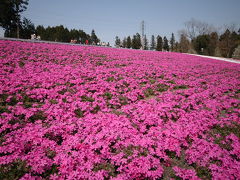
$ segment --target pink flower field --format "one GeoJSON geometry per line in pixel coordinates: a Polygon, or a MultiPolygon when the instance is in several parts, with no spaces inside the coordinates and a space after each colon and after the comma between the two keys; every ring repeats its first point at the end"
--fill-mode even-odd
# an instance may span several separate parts
{"type": "Polygon", "coordinates": [[[137,180],[148,179],[200,179],[233,180],[240,179],[240,65],[232,63],[177,53],[119,49],[98,47],[6,41],[0,40],[0,47],[0,179],[97,179],[133,179],[137,180]]]}

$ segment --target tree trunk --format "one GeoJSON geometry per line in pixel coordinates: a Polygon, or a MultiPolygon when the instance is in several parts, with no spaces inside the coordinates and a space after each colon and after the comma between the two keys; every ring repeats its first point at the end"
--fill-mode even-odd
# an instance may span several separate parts
{"type": "Polygon", "coordinates": [[[19,38],[19,22],[17,22],[17,38],[19,38]]]}

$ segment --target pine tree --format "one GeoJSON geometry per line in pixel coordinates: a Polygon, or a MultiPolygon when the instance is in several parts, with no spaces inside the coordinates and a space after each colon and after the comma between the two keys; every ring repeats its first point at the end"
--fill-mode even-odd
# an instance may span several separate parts
{"type": "Polygon", "coordinates": [[[148,50],[148,40],[145,34],[144,39],[144,50],[148,50]]]}
{"type": "Polygon", "coordinates": [[[174,33],[172,33],[170,41],[170,47],[172,52],[175,51],[175,38],[174,33]]]}
{"type": "Polygon", "coordinates": [[[21,18],[21,13],[27,9],[28,1],[29,0],[1,0],[0,7],[0,26],[4,28],[5,30],[5,36],[10,37],[15,37],[19,38],[20,34],[20,29],[22,25],[21,18]]]}
{"type": "Polygon", "coordinates": [[[140,34],[138,33],[136,33],[136,49],[140,49],[142,47],[141,38],[140,34]]]}
{"type": "Polygon", "coordinates": [[[120,47],[121,43],[121,41],[119,37],[117,36],[116,35],[115,42],[115,47],[120,47]]]}
{"type": "Polygon", "coordinates": [[[90,40],[91,38],[91,43],[96,45],[99,41],[100,41],[95,33],[95,30],[92,30],[90,40]]]}
{"type": "Polygon", "coordinates": [[[162,37],[158,35],[157,38],[157,43],[156,50],[158,51],[162,51],[163,43],[162,37]]]}
{"type": "Polygon", "coordinates": [[[132,47],[132,43],[131,38],[129,35],[127,38],[127,48],[131,48],[132,47]]]}
{"type": "Polygon", "coordinates": [[[168,38],[167,40],[166,36],[164,36],[163,41],[163,48],[165,51],[169,51],[168,38]]]}
{"type": "Polygon", "coordinates": [[[156,46],[155,38],[154,35],[152,35],[151,40],[151,48],[150,46],[151,50],[155,50],[156,46]]]}
{"type": "Polygon", "coordinates": [[[123,49],[124,48],[128,47],[127,46],[127,39],[125,37],[122,42],[123,49]]]}

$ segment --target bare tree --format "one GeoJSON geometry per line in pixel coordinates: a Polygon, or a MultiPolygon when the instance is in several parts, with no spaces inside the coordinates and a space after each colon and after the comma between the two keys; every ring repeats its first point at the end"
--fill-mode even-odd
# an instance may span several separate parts
{"type": "Polygon", "coordinates": [[[185,21],[186,33],[187,37],[191,39],[189,40],[193,40],[194,39],[199,35],[209,34],[215,30],[215,28],[211,25],[208,24],[208,23],[197,20],[192,18],[192,19],[186,22],[185,21]]]}

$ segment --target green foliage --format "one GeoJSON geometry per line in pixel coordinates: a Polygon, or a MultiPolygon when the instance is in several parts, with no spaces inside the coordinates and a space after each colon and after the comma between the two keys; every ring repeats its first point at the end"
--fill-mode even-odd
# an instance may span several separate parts
{"type": "Polygon", "coordinates": [[[156,90],[160,92],[163,92],[168,90],[169,86],[165,84],[159,84],[158,83],[157,88],[156,90]]]}
{"type": "Polygon", "coordinates": [[[49,102],[52,104],[58,104],[58,101],[55,99],[51,99],[49,102]]]}
{"type": "Polygon", "coordinates": [[[197,37],[195,41],[194,39],[194,47],[198,54],[208,55],[210,54],[209,50],[210,51],[209,47],[210,43],[210,36],[208,35],[201,35],[197,37]]]}
{"type": "Polygon", "coordinates": [[[32,98],[31,97],[27,95],[23,95],[23,105],[26,109],[27,108],[33,107],[31,106],[35,103],[39,103],[39,100],[32,98]]]}
{"type": "Polygon", "coordinates": [[[83,111],[79,108],[77,109],[75,109],[74,112],[77,117],[80,118],[84,117],[84,111],[83,111]]]}
{"type": "Polygon", "coordinates": [[[26,64],[22,61],[19,61],[18,63],[20,68],[21,67],[22,67],[26,64]]]}
{"type": "Polygon", "coordinates": [[[43,111],[39,111],[37,112],[33,115],[30,117],[29,116],[29,121],[33,123],[38,120],[46,120],[47,118],[47,117],[44,113],[43,111]]]}
{"type": "Polygon", "coordinates": [[[100,41],[95,33],[95,30],[92,30],[90,38],[90,41],[91,43],[96,45],[99,41],[100,43],[100,41]]]}
{"type": "Polygon", "coordinates": [[[141,41],[141,37],[139,33],[136,33],[136,35],[133,35],[132,42],[132,48],[135,49],[140,49],[142,46],[141,41]]]}
{"type": "Polygon", "coordinates": [[[172,33],[170,41],[170,48],[172,52],[175,50],[175,38],[174,33],[172,33]]]}
{"type": "Polygon", "coordinates": [[[34,24],[31,22],[32,21],[26,18],[24,18],[21,25],[20,30],[20,38],[26,39],[30,39],[31,35],[31,34],[35,34],[36,32],[34,24]]]}
{"type": "Polygon", "coordinates": [[[25,161],[19,160],[17,160],[12,163],[5,165],[1,165],[0,168],[0,175],[1,179],[5,179],[14,180],[20,179],[23,176],[30,171],[30,167],[28,167],[25,161]]]}
{"type": "Polygon", "coordinates": [[[105,92],[103,95],[107,100],[111,100],[113,95],[109,92],[105,92]]]}
{"type": "Polygon", "coordinates": [[[121,41],[119,37],[117,36],[116,35],[115,42],[115,47],[120,47],[121,43],[121,41]]]}
{"type": "Polygon", "coordinates": [[[14,96],[10,99],[10,102],[8,102],[8,105],[13,106],[15,106],[18,102],[17,98],[14,96]]]}
{"type": "Polygon", "coordinates": [[[121,105],[127,105],[128,103],[128,98],[124,96],[119,96],[119,101],[121,105]]]}
{"type": "Polygon", "coordinates": [[[112,75],[111,77],[108,77],[106,81],[108,82],[112,82],[116,80],[115,79],[112,75]]]}
{"type": "Polygon", "coordinates": [[[98,113],[100,110],[100,106],[98,105],[94,107],[90,112],[94,114],[98,113]]]}
{"type": "Polygon", "coordinates": [[[152,35],[151,38],[151,43],[150,48],[151,50],[155,50],[156,48],[156,44],[154,35],[152,35]]]}
{"type": "Polygon", "coordinates": [[[163,48],[165,51],[169,51],[169,47],[168,40],[166,37],[167,36],[164,36],[163,41],[163,48]]]}
{"type": "Polygon", "coordinates": [[[50,175],[55,174],[56,174],[60,171],[58,169],[59,165],[53,164],[51,167],[42,174],[40,176],[44,178],[45,179],[49,179],[50,175]]]}
{"type": "Polygon", "coordinates": [[[83,95],[82,97],[81,95],[81,101],[86,102],[94,102],[96,100],[94,98],[86,96],[87,95],[83,95]]]}
{"type": "Polygon", "coordinates": [[[115,166],[111,164],[106,162],[107,163],[102,163],[96,164],[94,165],[93,170],[95,172],[102,170],[103,170],[107,171],[109,176],[116,177],[119,172],[117,170],[117,166],[115,166]]]}
{"type": "Polygon", "coordinates": [[[56,26],[51,27],[49,26],[45,28],[44,26],[40,25],[36,27],[36,34],[40,36],[42,40],[54,41],[63,42],[69,42],[72,40],[77,40],[78,44],[79,42],[83,44],[88,40],[90,44],[94,41],[99,42],[99,40],[95,33],[95,30],[92,36],[91,36],[83,31],[83,30],[70,29],[70,30],[62,25],[56,26]]]}
{"type": "Polygon", "coordinates": [[[147,88],[144,92],[144,96],[147,97],[149,97],[155,95],[154,90],[150,88],[147,88]]]}
{"type": "Polygon", "coordinates": [[[157,37],[157,41],[156,50],[158,51],[162,51],[163,47],[163,42],[162,37],[158,35],[157,37]]]}
{"type": "Polygon", "coordinates": [[[178,86],[174,86],[173,89],[175,90],[184,89],[188,89],[188,86],[184,85],[176,85],[178,86]]]}
{"type": "Polygon", "coordinates": [[[130,36],[128,36],[127,39],[127,48],[131,48],[132,46],[132,41],[130,36]]]}
{"type": "Polygon", "coordinates": [[[207,167],[199,166],[195,164],[193,164],[194,169],[196,170],[197,176],[201,178],[202,179],[207,180],[211,180],[212,178],[211,169],[210,171],[207,167]]]}
{"type": "Polygon", "coordinates": [[[6,30],[5,32],[5,36],[10,37],[17,37],[18,35],[18,33],[17,33],[22,24],[21,23],[21,16],[20,14],[27,9],[28,1],[29,0],[2,0],[0,4],[0,26],[4,28],[6,30]]]}

